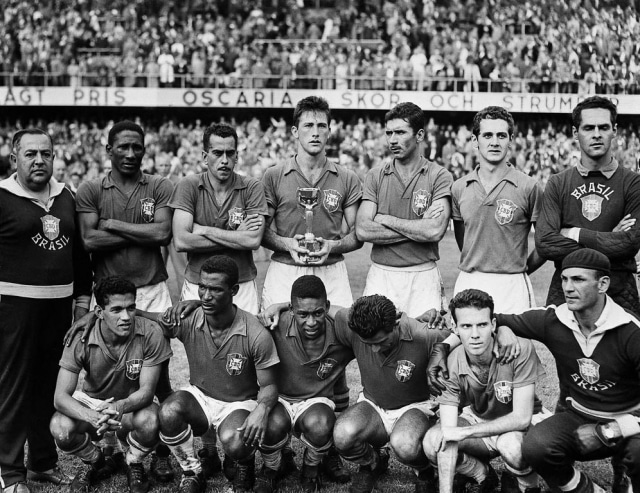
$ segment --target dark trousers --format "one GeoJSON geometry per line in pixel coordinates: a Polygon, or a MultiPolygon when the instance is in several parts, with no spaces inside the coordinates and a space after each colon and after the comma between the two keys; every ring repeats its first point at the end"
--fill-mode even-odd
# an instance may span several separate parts
{"type": "Polygon", "coordinates": [[[627,473],[631,480],[634,491],[640,491],[640,434],[622,440],[614,447],[608,447],[604,446],[588,454],[584,455],[578,451],[573,434],[574,430],[584,424],[598,422],[587,418],[571,410],[555,414],[531,428],[525,437],[522,447],[523,458],[552,488],[567,484],[573,476],[572,464],[576,461],[586,461],[597,460],[616,455],[620,457],[622,464],[626,466],[627,473]]]}
{"type": "Polygon", "coordinates": [[[29,443],[27,466],[31,470],[44,471],[56,466],[58,458],[55,444],[49,430],[49,423],[54,412],[53,401],[59,362],[63,348],[63,338],[72,321],[72,298],[40,300],[1,295],[0,300],[0,484],[4,487],[25,480],[24,451],[25,441],[29,443]]]}

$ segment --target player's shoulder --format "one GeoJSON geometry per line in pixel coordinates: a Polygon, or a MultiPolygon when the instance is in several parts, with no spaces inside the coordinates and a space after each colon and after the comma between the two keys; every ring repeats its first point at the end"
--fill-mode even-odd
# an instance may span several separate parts
{"type": "Polygon", "coordinates": [[[76,197],[81,197],[92,194],[104,187],[104,185],[107,179],[106,177],[97,177],[90,180],[83,181],[78,187],[76,194],[76,197]]]}
{"type": "Polygon", "coordinates": [[[238,324],[245,327],[247,337],[252,340],[267,335],[269,335],[267,330],[260,322],[256,316],[238,307],[237,308],[236,318],[234,321],[234,325],[238,324]]]}
{"type": "Polygon", "coordinates": [[[135,317],[135,326],[136,334],[140,335],[146,339],[151,339],[160,337],[164,337],[163,332],[159,324],[156,322],[140,316],[135,317]]]}
{"type": "Polygon", "coordinates": [[[202,172],[204,173],[191,174],[184,177],[176,184],[176,189],[197,188],[202,182],[206,172],[202,172]]]}
{"type": "Polygon", "coordinates": [[[266,169],[263,175],[263,180],[268,179],[273,180],[284,175],[286,170],[290,167],[289,158],[287,160],[276,164],[266,169]]]}

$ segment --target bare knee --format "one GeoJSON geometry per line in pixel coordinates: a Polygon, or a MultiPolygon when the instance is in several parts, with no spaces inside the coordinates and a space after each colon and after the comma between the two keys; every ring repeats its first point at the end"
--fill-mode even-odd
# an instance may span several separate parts
{"type": "Polygon", "coordinates": [[[404,431],[402,432],[393,432],[390,437],[389,442],[392,449],[397,456],[399,461],[403,463],[411,463],[420,457],[423,451],[422,448],[422,437],[404,431]]]}
{"type": "Polygon", "coordinates": [[[516,432],[509,432],[499,436],[496,442],[496,448],[505,462],[515,469],[523,469],[527,466],[523,458],[522,447],[524,434],[521,432],[514,431],[516,432]]]}
{"type": "Polygon", "coordinates": [[[343,414],[336,422],[334,427],[333,438],[336,448],[341,451],[349,450],[359,438],[362,431],[362,426],[355,419],[351,419],[343,414]]]}
{"type": "Polygon", "coordinates": [[[162,403],[157,414],[158,418],[159,426],[163,433],[171,435],[180,429],[186,423],[185,402],[178,396],[179,392],[173,394],[162,403]]]}
{"type": "Polygon", "coordinates": [[[439,423],[428,430],[423,439],[422,443],[424,452],[427,457],[429,461],[435,464],[437,461],[437,450],[439,449],[441,440],[436,432],[440,430],[440,425],[439,423]]]}
{"type": "Polygon", "coordinates": [[[276,444],[282,441],[287,437],[291,430],[291,421],[287,412],[279,403],[270,414],[268,419],[264,442],[271,445],[276,444]]]}
{"type": "Polygon", "coordinates": [[[158,412],[158,407],[154,405],[151,405],[134,413],[132,420],[132,426],[138,436],[142,439],[148,442],[157,440],[160,424],[158,412]]]}
{"type": "Polygon", "coordinates": [[[56,443],[63,449],[69,446],[74,441],[77,426],[74,420],[56,411],[50,421],[50,431],[56,443]]]}
{"type": "Polygon", "coordinates": [[[335,422],[335,414],[327,407],[327,412],[317,411],[306,413],[303,417],[300,427],[306,439],[313,444],[317,446],[322,446],[328,442],[331,438],[335,422]]]}

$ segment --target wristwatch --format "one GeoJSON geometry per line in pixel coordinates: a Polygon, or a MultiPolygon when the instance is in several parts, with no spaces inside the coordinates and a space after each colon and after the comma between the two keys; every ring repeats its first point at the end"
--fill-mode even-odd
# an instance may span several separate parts
{"type": "Polygon", "coordinates": [[[606,424],[601,425],[601,429],[603,437],[610,441],[616,438],[616,436],[614,430],[610,427],[608,423],[606,424]]]}

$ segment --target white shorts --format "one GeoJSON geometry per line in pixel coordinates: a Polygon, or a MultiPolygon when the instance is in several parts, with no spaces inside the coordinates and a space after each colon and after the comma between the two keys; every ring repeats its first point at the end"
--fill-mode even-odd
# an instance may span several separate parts
{"type": "Polygon", "coordinates": [[[283,405],[289,416],[294,430],[297,421],[304,412],[312,406],[318,404],[323,404],[330,408],[332,411],[335,410],[335,404],[331,399],[324,397],[317,397],[297,402],[290,402],[279,396],[278,401],[283,405]]]}
{"type": "MultiPolygon", "coordinates": [[[[459,416],[471,425],[485,422],[485,420],[474,414],[470,406],[465,406],[459,416]]],[[[498,438],[502,435],[493,435],[495,436],[483,437],[481,438],[489,451],[495,454],[499,454],[497,447],[498,438]]],[[[543,407],[539,413],[533,414],[531,422],[531,426],[535,425],[553,415],[550,411],[543,407]]]]}
{"type": "Polygon", "coordinates": [[[340,261],[334,264],[314,267],[310,267],[290,265],[275,261],[271,261],[266,274],[262,295],[262,305],[264,309],[275,303],[289,302],[291,298],[291,288],[296,279],[304,275],[315,275],[321,279],[325,285],[328,299],[334,306],[349,307],[354,304],[345,261],[340,261]]]}
{"type": "Polygon", "coordinates": [[[434,410],[437,406],[436,401],[430,400],[413,403],[402,407],[398,409],[387,410],[380,407],[372,401],[366,398],[363,393],[360,393],[356,403],[365,402],[371,406],[377,413],[380,417],[384,425],[387,435],[390,436],[399,418],[411,409],[417,409],[428,417],[434,416],[434,410]]]}
{"type": "Polygon", "coordinates": [[[371,266],[366,281],[363,296],[377,294],[384,295],[394,303],[397,309],[403,311],[410,317],[416,317],[428,310],[434,308],[438,310],[446,307],[446,300],[443,282],[435,262],[430,262],[419,266],[401,268],[386,266],[374,263],[371,266]]]}
{"type": "MultiPolygon", "coordinates": [[[[257,289],[255,281],[251,280],[243,283],[239,283],[239,289],[237,294],[233,297],[233,301],[238,307],[247,312],[256,315],[259,310],[257,289]]],[[[185,279],[182,289],[180,299],[181,301],[190,300],[199,300],[198,289],[198,285],[190,282],[185,279]]]]}
{"type": "Polygon", "coordinates": [[[244,410],[251,412],[257,408],[257,401],[252,400],[229,402],[221,401],[205,395],[200,389],[195,386],[191,385],[180,390],[188,392],[194,396],[205,414],[207,418],[210,427],[212,426],[216,428],[220,425],[223,420],[233,412],[237,410],[244,410]]]}
{"type": "Polygon", "coordinates": [[[457,279],[454,289],[454,295],[466,289],[478,289],[486,292],[493,298],[494,304],[494,312],[506,314],[518,314],[536,306],[532,284],[527,273],[511,274],[502,274],[477,272],[469,273],[461,271],[457,279]]]}
{"type": "MultiPolygon", "coordinates": [[[[136,308],[140,310],[151,312],[163,312],[172,306],[172,303],[169,289],[165,281],[163,281],[154,285],[143,286],[136,288],[136,308]]],[[[96,304],[95,295],[92,295],[90,307],[92,311],[96,304]]]]}

